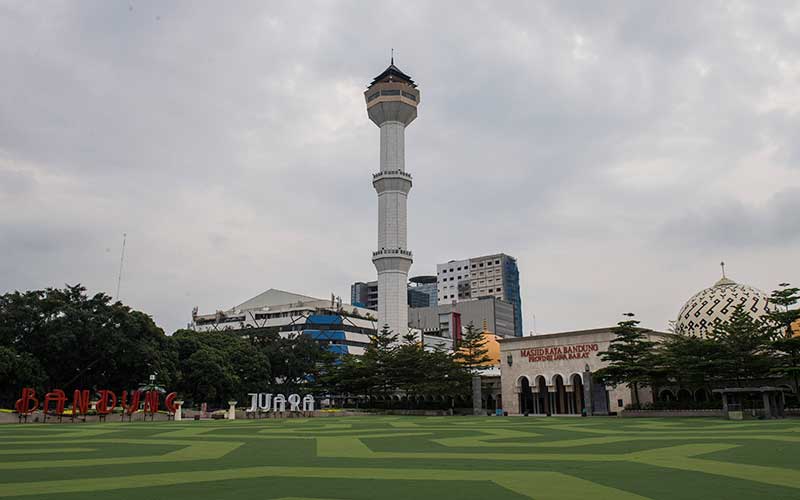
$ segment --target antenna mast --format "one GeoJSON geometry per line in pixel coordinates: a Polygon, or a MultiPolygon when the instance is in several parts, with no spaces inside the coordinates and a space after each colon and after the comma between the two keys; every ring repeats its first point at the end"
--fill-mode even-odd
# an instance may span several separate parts
{"type": "Polygon", "coordinates": [[[127,233],[123,233],[123,242],[122,246],[120,262],[116,292],[116,295],[114,300],[115,302],[119,299],[121,283],[123,267],[124,260],[125,254],[126,241],[127,233]]]}

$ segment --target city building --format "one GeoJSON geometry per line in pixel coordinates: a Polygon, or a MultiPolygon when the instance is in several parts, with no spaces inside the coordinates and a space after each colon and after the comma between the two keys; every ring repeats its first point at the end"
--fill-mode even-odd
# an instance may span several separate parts
{"type": "MultiPolygon", "coordinates": [[[[593,378],[593,373],[609,364],[596,354],[608,350],[609,342],[616,337],[612,327],[587,330],[555,333],[525,337],[500,339],[500,370],[501,374],[500,393],[488,395],[501,407],[510,414],[536,414],[541,415],[564,414],[580,414],[585,407],[588,415],[605,415],[620,411],[633,402],[632,390],[624,385],[608,387],[593,378]]],[[[640,329],[648,340],[660,342],[670,334],[640,329]]],[[[652,391],[648,388],[639,388],[639,402],[645,403],[653,401],[652,391]]]]}
{"type": "Polygon", "coordinates": [[[475,298],[490,296],[506,301],[514,305],[514,330],[516,336],[523,336],[522,310],[519,279],[519,272],[516,259],[508,255],[500,253],[461,260],[452,260],[446,263],[437,265],[438,295],[438,301],[439,305],[475,298]]]}
{"type": "Polygon", "coordinates": [[[376,331],[376,322],[375,311],[356,306],[346,305],[334,298],[327,300],[275,289],[270,289],[238,305],[226,310],[220,310],[210,314],[199,314],[195,308],[189,328],[198,331],[228,331],[235,334],[256,335],[260,333],[275,332],[284,337],[295,335],[307,335],[331,351],[340,354],[362,354],[376,331]]]}
{"type": "Polygon", "coordinates": [[[409,283],[409,289],[427,296],[427,301],[422,301],[422,299],[416,300],[414,305],[409,299],[409,307],[429,307],[437,305],[438,299],[437,276],[423,275],[410,278],[409,283]]]}
{"type": "MultiPolygon", "coordinates": [[[[413,277],[407,288],[407,304],[409,308],[426,307],[436,303],[436,276],[413,277]],[[414,281],[422,279],[424,283],[414,281]],[[427,282],[427,280],[432,280],[432,282],[427,282]]],[[[378,285],[378,280],[367,282],[356,282],[351,285],[351,304],[377,311],[379,298],[378,285]]]]}
{"type": "MultiPolygon", "coordinates": [[[[475,328],[482,329],[502,337],[512,337],[516,335],[515,331],[514,306],[508,302],[493,296],[485,296],[480,298],[472,299],[430,307],[409,309],[409,322],[411,326],[429,334],[436,331],[447,332],[452,332],[452,313],[459,314],[461,326],[465,327],[471,323],[475,328]]],[[[449,333],[445,333],[447,337],[454,338],[449,333]]],[[[461,332],[454,332],[457,337],[461,332]]]]}
{"type": "Polygon", "coordinates": [[[362,282],[357,282],[351,285],[351,304],[377,311],[378,305],[378,281],[362,282]]]}
{"type": "Polygon", "coordinates": [[[364,93],[369,118],[380,128],[380,170],[373,175],[373,184],[378,196],[378,243],[372,259],[378,273],[378,325],[386,325],[401,336],[408,332],[407,294],[408,273],[413,262],[412,253],[407,247],[407,198],[412,186],[412,176],[405,171],[405,129],[417,116],[417,107],[420,101],[420,94],[414,81],[395,66],[392,59],[390,66],[375,78],[364,93]]]}

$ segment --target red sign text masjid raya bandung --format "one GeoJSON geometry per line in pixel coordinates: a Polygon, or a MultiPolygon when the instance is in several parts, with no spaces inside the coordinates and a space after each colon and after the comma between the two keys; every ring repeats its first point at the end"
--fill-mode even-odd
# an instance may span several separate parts
{"type": "Polygon", "coordinates": [[[588,358],[590,354],[598,351],[598,344],[594,343],[590,344],[580,344],[560,346],[539,347],[535,348],[521,350],[521,356],[528,359],[529,362],[540,362],[566,360],[581,359],[588,358]]]}

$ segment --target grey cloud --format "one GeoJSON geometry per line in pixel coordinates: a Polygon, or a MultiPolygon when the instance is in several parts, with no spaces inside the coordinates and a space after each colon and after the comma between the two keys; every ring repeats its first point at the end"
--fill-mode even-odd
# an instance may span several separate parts
{"type": "Polygon", "coordinates": [[[397,64],[417,80],[423,95],[419,118],[407,131],[407,168],[415,178],[409,206],[409,241],[416,258],[412,273],[431,273],[437,261],[502,250],[520,257],[526,325],[535,311],[540,332],[615,323],[620,311],[637,310],[647,325],[663,329],[687,295],[713,282],[721,254],[735,262],[740,280],[764,287],[789,279],[784,262],[795,259],[797,220],[779,215],[797,210],[796,112],[781,105],[796,94],[796,80],[786,68],[798,50],[795,2],[546,3],[400,2],[277,3],[133,2],[67,4],[7,2],[0,6],[0,62],[5,68],[0,107],[0,291],[81,281],[94,290],[114,290],[122,232],[130,236],[121,298],[149,312],[169,331],[185,323],[194,304],[206,311],[233,305],[270,286],[323,296],[333,291],[346,297],[349,283],[375,274],[369,256],[375,242],[376,202],[369,175],[377,167],[378,131],[366,118],[361,91],[387,63],[389,48],[396,48],[397,64]]]}

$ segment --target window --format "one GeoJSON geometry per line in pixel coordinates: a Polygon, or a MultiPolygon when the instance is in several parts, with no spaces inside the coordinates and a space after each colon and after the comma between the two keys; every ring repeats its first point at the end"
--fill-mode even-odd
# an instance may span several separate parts
{"type": "Polygon", "coordinates": [[[461,280],[461,276],[460,275],[456,277],[458,278],[456,279],[461,280]]]}
{"type": "Polygon", "coordinates": [[[620,407],[620,408],[624,406],[623,401],[622,399],[618,399],[618,407],[620,407]]]}
{"type": "Polygon", "coordinates": [[[460,270],[463,268],[459,267],[457,269],[458,271],[462,271],[460,270]]]}
{"type": "Polygon", "coordinates": [[[484,267],[484,265],[485,264],[481,263],[480,262],[479,267],[484,267]]]}
{"type": "Polygon", "coordinates": [[[381,95],[401,95],[401,91],[396,89],[387,89],[381,91],[381,95]]]}
{"type": "Polygon", "coordinates": [[[416,97],[412,94],[404,91],[402,92],[402,96],[408,98],[408,99],[416,101],[416,97]]]}
{"type": "Polygon", "coordinates": [[[472,264],[471,266],[473,269],[476,268],[476,264],[472,264]]]}
{"type": "Polygon", "coordinates": [[[501,288],[497,288],[496,291],[497,292],[501,292],[501,288]]]}
{"type": "Polygon", "coordinates": [[[380,95],[380,92],[376,92],[368,97],[368,102],[372,101],[380,95]]]}
{"type": "Polygon", "coordinates": [[[496,264],[500,265],[498,264],[500,264],[500,260],[496,260],[495,263],[496,264]]]}

